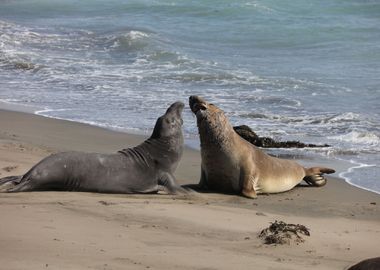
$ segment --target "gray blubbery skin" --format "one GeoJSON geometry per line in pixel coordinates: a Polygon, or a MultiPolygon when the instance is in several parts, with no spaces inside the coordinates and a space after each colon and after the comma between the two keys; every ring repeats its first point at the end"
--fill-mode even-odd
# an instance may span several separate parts
{"type": "Polygon", "coordinates": [[[164,115],[158,118],[153,131],[151,137],[136,147],[125,149],[114,154],[107,154],[76,152],[65,152],[54,154],[42,160],[22,176],[11,176],[0,179],[0,191],[5,192],[46,191],[50,190],[61,191],[83,191],[107,193],[155,193],[163,189],[171,193],[181,192],[185,191],[176,184],[173,174],[182,156],[184,141],[182,131],[183,122],[181,114],[185,104],[177,101],[169,107],[164,115]]]}

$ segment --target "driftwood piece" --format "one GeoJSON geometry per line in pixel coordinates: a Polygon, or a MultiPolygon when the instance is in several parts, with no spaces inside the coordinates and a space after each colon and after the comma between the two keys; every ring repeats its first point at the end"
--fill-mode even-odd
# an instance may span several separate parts
{"type": "Polygon", "coordinates": [[[328,147],[331,145],[325,144],[321,145],[311,144],[307,144],[297,141],[275,141],[274,139],[267,137],[261,137],[256,134],[251,128],[245,125],[240,125],[242,126],[237,126],[233,127],[236,132],[243,138],[254,145],[259,147],[268,148],[294,148],[317,147],[328,147]]]}

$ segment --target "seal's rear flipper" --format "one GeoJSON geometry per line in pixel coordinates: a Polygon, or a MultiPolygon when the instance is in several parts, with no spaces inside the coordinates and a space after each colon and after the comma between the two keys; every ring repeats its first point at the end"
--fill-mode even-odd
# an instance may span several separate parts
{"type": "Polygon", "coordinates": [[[317,167],[313,167],[311,168],[305,169],[306,176],[302,179],[311,186],[315,186],[319,187],[324,186],[327,182],[328,181],[324,178],[323,174],[330,174],[335,172],[335,170],[328,168],[317,167]]]}
{"type": "Polygon", "coordinates": [[[9,176],[0,179],[0,192],[7,192],[13,188],[21,182],[23,176],[9,176]]]}

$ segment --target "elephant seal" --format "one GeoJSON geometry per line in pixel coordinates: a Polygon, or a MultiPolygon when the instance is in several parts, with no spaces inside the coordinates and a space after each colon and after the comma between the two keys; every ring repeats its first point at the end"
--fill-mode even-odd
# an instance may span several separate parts
{"type": "Polygon", "coordinates": [[[376,257],[376,258],[367,259],[360,262],[347,269],[349,270],[379,270],[380,268],[380,257],[376,257]]]}
{"type": "Polygon", "coordinates": [[[28,171],[24,176],[11,176],[0,179],[0,191],[5,192],[48,191],[81,191],[105,193],[155,193],[163,189],[171,193],[184,192],[184,189],[177,185],[173,174],[182,155],[184,141],[182,131],[183,120],[181,116],[184,106],[183,102],[176,102],[169,107],[164,115],[158,118],[151,136],[145,141],[136,147],[125,149],[113,154],[86,153],[80,152],[63,152],[52,155],[42,160],[28,171]]]}
{"type": "Polygon", "coordinates": [[[201,176],[199,188],[206,188],[217,191],[239,193],[249,198],[256,198],[258,193],[277,193],[287,191],[291,189],[303,180],[309,184],[315,186],[322,186],[326,184],[326,180],[323,176],[324,173],[331,173],[336,172],[332,169],[317,167],[305,168],[293,161],[272,157],[239,136],[235,131],[222,110],[198,96],[190,96],[189,103],[192,112],[196,115],[201,147],[201,176]]]}

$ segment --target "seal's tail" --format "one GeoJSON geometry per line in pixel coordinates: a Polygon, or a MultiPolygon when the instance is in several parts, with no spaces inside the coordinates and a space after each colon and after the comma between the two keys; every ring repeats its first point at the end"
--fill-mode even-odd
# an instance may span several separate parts
{"type": "Polygon", "coordinates": [[[0,179],[0,192],[7,192],[18,184],[19,184],[23,176],[9,176],[0,179]]]}
{"type": "Polygon", "coordinates": [[[305,169],[306,176],[302,179],[311,186],[315,186],[320,187],[325,185],[327,181],[324,177],[323,174],[330,174],[335,172],[335,170],[329,168],[317,167],[311,167],[313,168],[309,168],[305,169]]]}

